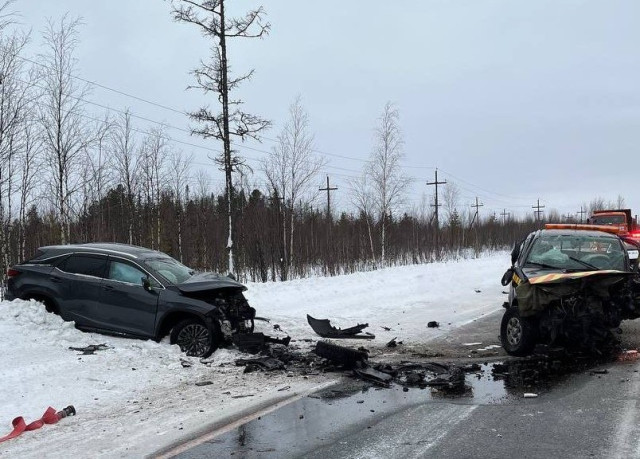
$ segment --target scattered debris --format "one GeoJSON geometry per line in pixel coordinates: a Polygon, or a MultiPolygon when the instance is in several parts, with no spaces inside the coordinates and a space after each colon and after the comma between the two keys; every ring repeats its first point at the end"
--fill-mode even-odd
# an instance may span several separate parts
{"type": "Polygon", "coordinates": [[[380,386],[385,387],[389,387],[394,378],[389,374],[375,369],[371,367],[366,364],[362,364],[362,368],[355,368],[354,371],[355,375],[366,381],[368,381],[380,386]]]}
{"type": "Polygon", "coordinates": [[[384,326],[382,326],[380,327],[386,331],[391,331],[392,329],[390,327],[384,326]]]}
{"type": "Polygon", "coordinates": [[[536,393],[524,393],[523,396],[525,398],[537,398],[538,396],[538,394],[536,393]]]}
{"type": "Polygon", "coordinates": [[[267,343],[277,344],[281,344],[285,346],[289,345],[291,338],[288,336],[282,339],[269,336],[262,333],[238,333],[233,335],[232,340],[234,345],[236,345],[240,351],[252,354],[256,354],[265,349],[267,343]]]}
{"type": "Polygon", "coordinates": [[[108,349],[111,348],[105,344],[107,343],[102,343],[104,344],[90,345],[89,345],[83,348],[81,347],[69,347],[70,350],[79,351],[77,352],[82,352],[82,355],[94,355],[96,351],[99,351],[108,349]]]}
{"type": "Polygon", "coordinates": [[[290,386],[285,386],[281,388],[276,391],[285,391],[290,389],[292,387],[290,386]]]}
{"type": "Polygon", "coordinates": [[[394,337],[393,339],[389,341],[386,345],[386,347],[390,348],[394,348],[398,346],[397,345],[402,343],[403,342],[398,342],[396,341],[397,337],[394,337]]]}
{"type": "Polygon", "coordinates": [[[363,324],[359,324],[355,326],[343,329],[337,328],[331,325],[330,321],[327,319],[316,319],[307,314],[307,319],[309,324],[314,331],[316,333],[320,336],[326,338],[338,338],[361,339],[374,339],[376,336],[368,332],[361,334],[363,329],[368,327],[367,323],[363,324]]]}
{"type": "Polygon", "coordinates": [[[427,325],[428,328],[437,328],[439,327],[439,323],[436,321],[429,321],[427,325]]]}
{"type": "Polygon", "coordinates": [[[212,385],[213,383],[212,381],[208,380],[204,381],[200,381],[195,383],[196,386],[205,386],[212,385]]]}
{"type": "Polygon", "coordinates": [[[237,395],[230,397],[233,398],[237,398],[235,399],[239,398],[252,397],[255,395],[253,394],[245,394],[241,395],[237,395]]]}
{"type": "Polygon", "coordinates": [[[273,327],[273,329],[277,331],[281,331],[281,328],[279,324],[274,324],[273,327]]]}
{"type": "Polygon", "coordinates": [[[347,368],[354,368],[358,362],[365,362],[368,358],[368,354],[365,352],[342,346],[336,345],[327,341],[320,341],[316,343],[315,354],[332,362],[343,366],[347,368]]]}
{"type": "Polygon", "coordinates": [[[181,364],[183,368],[188,368],[193,366],[192,362],[186,360],[181,358],[180,361],[181,364]]]}
{"type": "Polygon", "coordinates": [[[475,293],[481,293],[481,290],[477,289],[475,289],[475,293]]]}
{"type": "Polygon", "coordinates": [[[597,370],[593,370],[592,369],[591,374],[598,374],[602,375],[607,374],[609,373],[607,369],[599,369],[597,370]]]}
{"type": "Polygon", "coordinates": [[[464,343],[461,345],[466,346],[475,346],[483,344],[480,342],[473,342],[471,343],[464,343]]]}
{"type": "Polygon", "coordinates": [[[235,362],[236,366],[244,366],[246,367],[244,372],[247,373],[252,372],[258,370],[271,371],[281,369],[285,369],[284,363],[278,359],[273,357],[265,356],[263,357],[248,359],[237,359],[235,362]]]}

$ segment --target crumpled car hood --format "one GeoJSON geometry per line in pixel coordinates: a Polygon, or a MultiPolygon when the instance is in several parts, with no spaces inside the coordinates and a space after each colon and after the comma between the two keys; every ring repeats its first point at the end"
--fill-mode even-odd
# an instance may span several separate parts
{"type": "Polygon", "coordinates": [[[188,293],[193,292],[230,288],[239,289],[243,291],[247,290],[247,287],[229,277],[220,275],[220,274],[208,272],[197,273],[181,284],[178,284],[177,287],[180,291],[188,293]]]}
{"type": "Polygon", "coordinates": [[[584,271],[564,273],[554,272],[532,277],[516,286],[519,310],[523,317],[531,316],[546,309],[555,301],[563,297],[576,294],[580,291],[588,293],[591,298],[606,299],[610,297],[609,287],[635,274],[634,273],[614,270],[599,270],[597,271],[584,271]]]}

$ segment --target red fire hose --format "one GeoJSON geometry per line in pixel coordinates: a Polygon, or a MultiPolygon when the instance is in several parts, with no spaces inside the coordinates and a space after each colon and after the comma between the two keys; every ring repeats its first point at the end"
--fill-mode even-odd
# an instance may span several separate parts
{"type": "Polygon", "coordinates": [[[48,407],[41,418],[32,422],[27,424],[22,416],[17,417],[12,421],[13,431],[6,435],[7,436],[0,437],[0,443],[16,437],[20,435],[25,431],[30,431],[39,429],[45,424],[55,424],[62,418],[76,414],[75,408],[71,405],[57,412],[52,407],[48,407]]]}

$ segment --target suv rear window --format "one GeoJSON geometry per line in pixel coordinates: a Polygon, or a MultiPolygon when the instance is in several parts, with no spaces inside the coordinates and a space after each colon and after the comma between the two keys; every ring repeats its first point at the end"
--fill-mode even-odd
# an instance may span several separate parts
{"type": "Polygon", "coordinates": [[[94,255],[74,254],[69,257],[57,266],[60,270],[68,273],[79,274],[97,277],[105,277],[107,262],[107,258],[104,256],[94,255]]]}

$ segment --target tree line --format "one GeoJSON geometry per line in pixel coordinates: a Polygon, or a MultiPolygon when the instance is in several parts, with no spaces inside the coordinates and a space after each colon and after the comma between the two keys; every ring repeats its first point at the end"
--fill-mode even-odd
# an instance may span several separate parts
{"type": "MultiPolygon", "coordinates": [[[[188,115],[199,124],[191,132],[224,143],[223,154],[212,162],[225,172],[225,190],[215,190],[208,172],[194,163],[193,156],[177,148],[163,125],[141,130],[130,110],[105,111],[102,117],[87,112],[91,86],[77,75],[78,20],[65,16],[59,21],[50,20],[42,36],[42,52],[36,56],[25,55],[32,36],[12,27],[6,4],[0,10],[0,259],[1,281],[8,267],[33,255],[38,246],[102,241],[134,244],[162,251],[197,269],[234,273],[247,281],[283,280],[315,274],[334,275],[398,264],[419,263],[507,247],[543,222],[532,218],[481,218],[463,210],[455,183],[444,186],[440,221],[436,220],[432,203],[406,211],[410,180],[402,171],[403,143],[399,111],[393,103],[386,103],[376,123],[371,154],[350,189],[351,210],[326,211],[315,198],[318,184],[326,159],[315,149],[314,138],[301,95],[294,99],[274,147],[264,156],[259,170],[248,169],[232,145],[231,138],[256,137],[272,123],[241,111],[237,99],[223,97],[223,88],[232,89],[252,74],[234,78],[225,75],[229,57],[223,47],[214,48],[212,63],[194,71],[197,87],[228,101],[221,114],[202,109],[188,115]],[[258,174],[265,179],[251,182],[258,174]]],[[[175,20],[197,25],[219,42],[229,38],[261,36],[269,32],[261,7],[239,20],[225,20],[222,0],[202,2],[201,11],[194,9],[198,2],[175,1],[173,11],[175,20]],[[217,20],[207,20],[207,13],[217,20]]]]}

